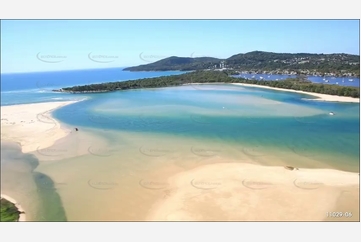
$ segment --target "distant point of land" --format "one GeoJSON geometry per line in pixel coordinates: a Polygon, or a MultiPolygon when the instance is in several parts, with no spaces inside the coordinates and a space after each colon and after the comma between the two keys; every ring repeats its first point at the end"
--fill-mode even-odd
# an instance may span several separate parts
{"type": "Polygon", "coordinates": [[[208,70],[210,71],[201,70],[178,75],[164,76],[152,78],[147,78],[135,80],[86,85],[82,86],[66,87],[59,90],[52,90],[56,92],[83,93],[108,92],[134,89],[169,87],[203,83],[206,84],[218,83],[239,84],[249,84],[277,89],[285,89],[300,92],[304,92],[322,94],[326,94],[335,96],[355,98],[359,98],[359,87],[354,87],[334,85],[318,83],[313,83],[307,79],[307,76],[299,75],[295,78],[289,78],[278,81],[270,81],[239,78],[231,76],[234,72],[227,70],[220,71],[208,70]]]}

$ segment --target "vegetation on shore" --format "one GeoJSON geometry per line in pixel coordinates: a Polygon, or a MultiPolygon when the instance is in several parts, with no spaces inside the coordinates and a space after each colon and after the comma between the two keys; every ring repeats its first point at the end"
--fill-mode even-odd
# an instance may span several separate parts
{"type": "Polygon", "coordinates": [[[22,212],[20,212],[14,204],[3,198],[1,198],[1,222],[17,222],[19,219],[22,212]]]}
{"type": "Polygon", "coordinates": [[[188,57],[178,57],[174,56],[160,60],[156,62],[148,64],[125,68],[126,71],[169,71],[174,70],[187,71],[211,69],[218,69],[222,67],[232,69],[236,71],[249,71],[257,73],[268,72],[266,73],[285,74],[292,73],[325,75],[332,73],[336,76],[360,76],[360,56],[347,54],[328,54],[294,53],[278,53],[259,51],[254,51],[243,54],[237,54],[225,59],[221,59],[209,57],[200,57],[196,58],[188,57]]]}
{"type": "Polygon", "coordinates": [[[284,80],[276,81],[252,80],[241,78],[231,77],[227,71],[196,71],[179,75],[166,76],[151,78],[147,78],[135,80],[118,82],[112,82],[63,88],[59,90],[52,90],[54,91],[76,93],[99,92],[107,92],[121,90],[148,88],[156,88],[177,86],[194,83],[239,83],[252,84],[287,89],[326,94],[359,98],[359,87],[352,87],[324,84],[313,83],[304,76],[301,75],[296,78],[289,78],[284,80]]]}

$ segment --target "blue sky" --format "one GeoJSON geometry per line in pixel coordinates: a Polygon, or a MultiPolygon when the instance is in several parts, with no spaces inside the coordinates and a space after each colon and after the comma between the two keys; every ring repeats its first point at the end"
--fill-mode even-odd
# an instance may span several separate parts
{"type": "Polygon", "coordinates": [[[54,20],[18,21],[2,20],[1,25],[1,72],[5,73],[100,68],[123,67],[150,63],[171,56],[181,56],[186,57],[209,56],[221,58],[227,58],[234,54],[250,52],[255,50],[288,53],[340,53],[359,54],[359,20],[353,20],[54,20]]]}

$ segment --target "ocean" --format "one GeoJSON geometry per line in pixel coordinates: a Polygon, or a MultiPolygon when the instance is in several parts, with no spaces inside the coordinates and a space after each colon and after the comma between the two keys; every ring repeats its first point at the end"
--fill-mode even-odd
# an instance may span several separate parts
{"type": "Polygon", "coordinates": [[[70,135],[56,143],[51,149],[37,151],[30,154],[22,154],[14,144],[2,143],[2,162],[6,175],[1,184],[18,192],[24,201],[32,201],[33,211],[29,216],[38,221],[133,221],[142,220],[154,201],[158,199],[166,185],[166,178],[173,174],[202,165],[218,162],[241,162],[274,166],[290,166],[306,168],[327,168],[359,172],[360,140],[360,122],[359,103],[343,103],[321,102],[308,95],[246,87],[229,84],[195,85],[166,88],[130,90],[109,93],[81,94],[53,93],[52,89],[67,86],[179,74],[183,72],[125,72],[120,69],[94,70],[2,75],[2,105],[71,100],[84,100],[55,111],[52,116],[68,127],[78,127],[80,132],[70,135]],[[331,111],[337,115],[330,116],[331,111]]]}
{"type": "Polygon", "coordinates": [[[154,77],[180,74],[185,73],[180,71],[158,72],[132,72],[122,71],[122,68],[111,68],[107,69],[100,69],[78,70],[67,71],[45,72],[24,73],[6,74],[1,74],[1,106],[8,105],[54,101],[79,100],[73,95],[69,96],[69,95],[52,92],[53,89],[78,85],[86,85],[107,82],[111,82],[131,80],[154,77]]]}

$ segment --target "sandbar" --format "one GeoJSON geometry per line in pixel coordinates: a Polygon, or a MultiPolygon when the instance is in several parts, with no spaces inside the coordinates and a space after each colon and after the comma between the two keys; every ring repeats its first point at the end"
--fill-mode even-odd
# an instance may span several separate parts
{"type": "Polygon", "coordinates": [[[265,166],[241,163],[220,163],[201,166],[191,170],[179,173],[169,178],[168,197],[159,200],[152,208],[146,218],[147,221],[324,221],[328,220],[335,221],[359,221],[359,174],[329,169],[308,169],[298,168],[292,169],[288,167],[274,166],[265,166]],[[330,216],[330,212],[343,212],[343,216],[334,217],[330,216]]]}
{"type": "Polygon", "coordinates": [[[51,146],[58,140],[68,135],[70,130],[67,129],[51,116],[51,112],[58,108],[77,102],[78,101],[66,101],[62,102],[51,102],[27,104],[5,106],[1,106],[1,139],[7,141],[18,143],[21,147],[22,152],[25,153],[36,151],[38,147],[46,148],[51,146]]]}
{"type": "Polygon", "coordinates": [[[358,98],[349,97],[333,95],[323,94],[311,92],[308,92],[296,90],[287,89],[264,86],[253,84],[235,83],[231,84],[236,85],[248,87],[262,88],[267,89],[279,91],[290,92],[303,94],[310,95],[318,98],[316,99],[311,99],[314,100],[320,101],[339,102],[358,103],[360,103],[360,99],[358,98]]]}

